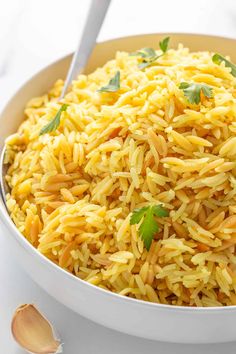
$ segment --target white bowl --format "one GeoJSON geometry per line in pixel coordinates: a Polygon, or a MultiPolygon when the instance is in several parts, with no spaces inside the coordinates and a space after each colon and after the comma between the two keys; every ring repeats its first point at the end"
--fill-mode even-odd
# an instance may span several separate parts
{"type": "MultiPolygon", "coordinates": [[[[59,301],[76,312],[98,323],[119,331],[145,338],[163,341],[189,343],[207,343],[232,341],[236,339],[236,306],[208,308],[199,308],[183,307],[155,304],[129,298],[106,291],[77,278],[57,266],[38,252],[19,232],[10,218],[1,201],[0,204],[0,218],[5,231],[4,237],[7,237],[14,255],[30,276],[47,292],[59,301]]],[[[0,117],[0,143],[2,148],[5,137],[16,131],[23,118],[23,109],[27,101],[31,98],[42,94],[47,91],[56,79],[65,77],[72,56],[67,56],[45,68],[28,81],[14,96],[7,105],[0,117]]],[[[150,34],[117,39],[98,44],[94,51],[86,71],[91,71],[113,57],[116,50],[125,50],[131,52],[142,47],[156,47],[160,39],[168,34],[150,34]]],[[[169,34],[171,38],[171,45],[176,46],[180,41],[192,50],[207,50],[231,55],[232,61],[236,62],[236,41],[232,39],[210,36],[187,34],[169,34]]]]}

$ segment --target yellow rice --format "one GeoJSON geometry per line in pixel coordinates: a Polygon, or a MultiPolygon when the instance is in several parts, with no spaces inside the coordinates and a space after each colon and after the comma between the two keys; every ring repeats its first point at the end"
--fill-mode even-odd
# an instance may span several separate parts
{"type": "Polygon", "coordinates": [[[219,306],[236,304],[236,258],[235,254],[236,232],[236,80],[223,63],[219,66],[213,63],[209,52],[191,53],[180,44],[177,50],[171,49],[153,65],[143,70],[138,69],[139,58],[124,52],[117,52],[116,57],[89,75],[80,75],[63,101],[70,106],[62,115],[61,123],[56,132],[39,136],[40,131],[53,117],[60,107],[58,100],[64,82],[59,79],[49,93],[31,100],[25,108],[25,119],[17,133],[7,139],[7,149],[6,163],[10,163],[7,178],[12,193],[7,196],[7,203],[12,219],[22,234],[43,254],[61,267],[92,284],[111,291],[138,299],[159,303],[184,306],[219,306]],[[169,217],[158,219],[160,231],[154,238],[149,253],[138,235],[138,225],[130,225],[130,216],[134,208],[161,203],[169,212],[169,217]],[[200,105],[190,105],[178,87],[181,81],[204,83],[213,87],[213,99],[208,99],[202,96],[200,105]],[[118,69],[121,74],[121,89],[114,93],[100,93],[96,91],[106,84],[118,69]]]}

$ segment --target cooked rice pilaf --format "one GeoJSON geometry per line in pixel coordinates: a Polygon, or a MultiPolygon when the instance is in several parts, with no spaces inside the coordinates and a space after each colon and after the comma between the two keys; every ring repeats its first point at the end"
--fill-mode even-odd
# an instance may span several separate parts
{"type": "Polygon", "coordinates": [[[61,267],[92,284],[111,291],[134,298],[158,303],[185,306],[211,306],[236,305],[236,79],[224,64],[217,65],[212,62],[212,52],[191,52],[180,44],[177,50],[171,49],[151,65],[142,70],[138,68],[141,58],[124,52],[117,52],[116,57],[89,75],[80,75],[73,85],[71,90],[59,104],[58,99],[64,83],[59,79],[49,93],[31,100],[27,105],[25,111],[26,118],[19,128],[18,132],[7,139],[7,153],[5,163],[11,163],[6,178],[12,192],[7,197],[7,204],[12,219],[19,230],[36,249],[61,267]],[[130,217],[134,209],[161,203],[169,213],[168,217],[157,219],[160,229],[155,235],[149,251],[145,248],[138,231],[138,225],[130,225],[130,217]],[[179,87],[182,81],[206,84],[213,88],[213,95],[210,99],[201,94],[201,104],[190,104],[179,87]],[[39,136],[40,130],[54,117],[62,102],[70,105],[61,116],[61,122],[56,131],[39,136]],[[97,92],[116,74],[120,70],[120,89],[116,92],[97,92]]]}

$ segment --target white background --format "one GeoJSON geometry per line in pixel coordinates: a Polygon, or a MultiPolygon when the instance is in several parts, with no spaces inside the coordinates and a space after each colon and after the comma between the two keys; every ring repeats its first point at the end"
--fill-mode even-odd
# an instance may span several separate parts
{"type": "MultiPolygon", "coordinates": [[[[195,354],[199,353],[230,354],[236,352],[236,343],[212,345],[178,345],[149,341],[121,334],[97,325],[73,313],[50,297],[34,283],[12,259],[5,234],[0,232],[0,354],[18,354],[23,353],[12,340],[10,332],[10,322],[13,311],[20,303],[34,302],[53,322],[59,331],[65,344],[64,349],[64,354],[152,354],[156,353],[177,354],[195,354]]],[[[9,97],[23,82],[39,69],[63,55],[73,51],[80,35],[89,5],[89,0],[0,0],[0,108],[2,108],[9,97]]],[[[228,0],[113,0],[99,37],[101,40],[133,34],[155,32],[192,32],[224,35],[236,38],[236,0],[228,0]]]]}

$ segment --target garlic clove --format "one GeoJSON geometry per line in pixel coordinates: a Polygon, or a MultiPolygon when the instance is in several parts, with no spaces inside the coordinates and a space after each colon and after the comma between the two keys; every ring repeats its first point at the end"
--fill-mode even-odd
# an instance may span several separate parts
{"type": "Polygon", "coordinates": [[[38,354],[51,354],[62,353],[62,348],[59,340],[55,337],[55,333],[54,329],[50,323],[37,309],[34,305],[30,304],[25,304],[17,308],[14,315],[12,320],[11,327],[12,333],[14,338],[19,345],[26,350],[31,353],[38,354]]]}

